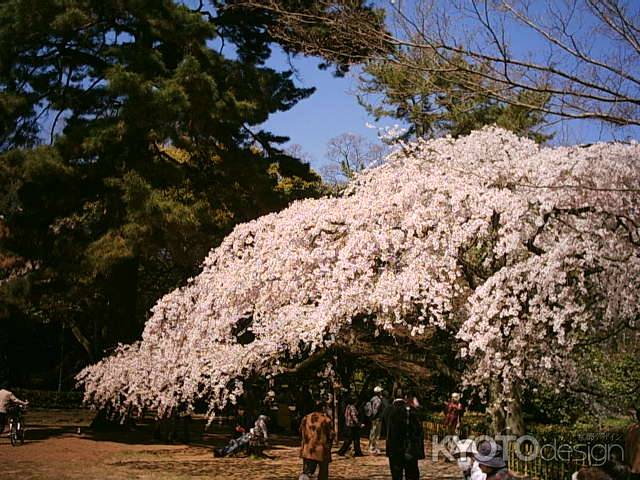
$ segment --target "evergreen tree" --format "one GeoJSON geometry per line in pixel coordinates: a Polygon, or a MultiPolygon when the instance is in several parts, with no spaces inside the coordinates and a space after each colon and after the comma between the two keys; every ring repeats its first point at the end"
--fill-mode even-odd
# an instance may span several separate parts
{"type": "MultiPolygon", "coordinates": [[[[79,364],[101,356],[105,348],[137,338],[149,310],[158,297],[192,276],[206,253],[239,223],[281,208],[294,199],[318,194],[321,180],[309,167],[277,146],[287,140],[259,129],[270,114],[288,109],[313,92],[295,87],[289,72],[278,72],[263,65],[271,52],[261,16],[246,18],[216,2],[204,9],[168,0],[30,0],[9,0],[0,6],[0,336],[14,335],[17,323],[47,324],[49,334],[61,331],[78,342],[65,355],[79,364]],[[225,41],[235,45],[235,58],[226,58],[217,48],[225,41]]],[[[58,336],[37,357],[46,362],[58,355],[58,336]]]]}
{"type": "Polygon", "coordinates": [[[442,54],[426,49],[399,48],[393,60],[372,60],[367,63],[360,78],[360,89],[359,102],[376,118],[389,117],[396,118],[407,123],[409,127],[406,137],[414,135],[421,138],[431,138],[446,134],[456,137],[465,135],[486,125],[495,125],[542,142],[551,138],[539,130],[545,116],[539,111],[518,104],[534,104],[543,107],[550,97],[537,92],[513,92],[518,101],[513,104],[498,101],[491,93],[497,86],[488,81],[485,70],[487,66],[479,64],[471,65],[461,58],[453,56],[443,61],[442,54]],[[444,62],[458,65],[457,69],[446,70],[441,66],[444,62]]]}

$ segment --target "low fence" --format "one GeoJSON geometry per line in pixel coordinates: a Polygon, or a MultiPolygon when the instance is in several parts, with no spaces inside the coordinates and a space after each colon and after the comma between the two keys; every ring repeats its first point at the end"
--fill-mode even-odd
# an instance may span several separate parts
{"type": "Polygon", "coordinates": [[[513,471],[523,475],[528,478],[540,480],[567,480],[571,478],[572,474],[585,464],[584,462],[572,461],[563,462],[561,461],[543,459],[540,455],[536,455],[530,459],[526,460],[521,456],[529,457],[533,452],[533,446],[529,445],[523,445],[519,447],[511,443],[508,454],[508,462],[509,468],[513,471]]]}
{"type": "MultiPolygon", "coordinates": [[[[431,419],[423,421],[423,429],[429,436],[436,435],[439,437],[443,437],[449,434],[449,428],[443,424],[441,420],[435,419],[431,419]]],[[[461,438],[471,438],[485,435],[485,433],[483,432],[474,425],[464,425],[463,423],[458,436],[461,438]]]]}

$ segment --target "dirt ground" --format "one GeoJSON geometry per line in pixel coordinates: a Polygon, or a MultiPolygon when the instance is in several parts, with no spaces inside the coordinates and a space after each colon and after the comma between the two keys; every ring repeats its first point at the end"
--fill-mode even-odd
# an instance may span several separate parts
{"type": "MultiPolygon", "coordinates": [[[[86,412],[78,411],[33,412],[28,419],[27,440],[23,446],[12,447],[4,434],[0,441],[0,477],[5,478],[38,479],[104,479],[113,480],[136,479],[180,479],[203,478],[227,480],[296,480],[301,470],[296,437],[273,436],[269,449],[265,452],[269,458],[259,459],[242,457],[213,458],[212,445],[222,446],[228,437],[222,432],[206,432],[196,423],[192,429],[194,441],[188,445],[172,445],[153,443],[151,426],[140,426],[134,430],[95,434],[87,429],[90,419],[86,412]]],[[[335,480],[389,480],[387,459],[383,456],[341,457],[335,456],[330,468],[330,479],[335,480]]],[[[425,480],[459,479],[457,468],[452,464],[423,461],[421,465],[421,478],[425,480]]]]}

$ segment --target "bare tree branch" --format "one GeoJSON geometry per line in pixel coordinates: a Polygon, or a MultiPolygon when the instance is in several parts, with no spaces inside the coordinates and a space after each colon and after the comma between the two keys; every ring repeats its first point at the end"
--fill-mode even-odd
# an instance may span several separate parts
{"type": "Polygon", "coordinates": [[[356,3],[350,0],[319,0],[312,11],[297,11],[281,0],[238,0],[233,7],[258,9],[269,12],[275,18],[269,33],[296,52],[325,56],[330,62],[348,58],[348,63],[385,62],[422,72],[423,76],[459,74],[461,82],[471,92],[479,90],[472,80],[482,77],[490,86],[482,85],[484,93],[500,102],[537,111],[556,119],[591,119],[618,126],[640,126],[640,4],[630,0],[462,0],[418,0],[409,7],[399,2],[379,1],[378,6],[387,12],[388,22],[385,31],[369,17],[357,14],[356,3]],[[550,95],[550,100],[543,105],[523,100],[523,92],[550,95]],[[426,51],[436,60],[427,67],[415,61],[412,52],[426,51]],[[334,41],[327,43],[326,37],[308,33],[321,25],[334,41]],[[355,53],[345,50],[345,45],[359,45],[355,53]]]}

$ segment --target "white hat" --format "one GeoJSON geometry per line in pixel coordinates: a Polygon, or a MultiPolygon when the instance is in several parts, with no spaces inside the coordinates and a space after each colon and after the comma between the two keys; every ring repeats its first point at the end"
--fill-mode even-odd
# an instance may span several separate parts
{"type": "Polygon", "coordinates": [[[451,398],[455,400],[460,400],[461,396],[461,394],[456,392],[457,393],[452,393],[451,398]]]}
{"type": "Polygon", "coordinates": [[[384,389],[380,386],[377,386],[373,389],[374,393],[381,393],[383,390],[384,389]]]}

